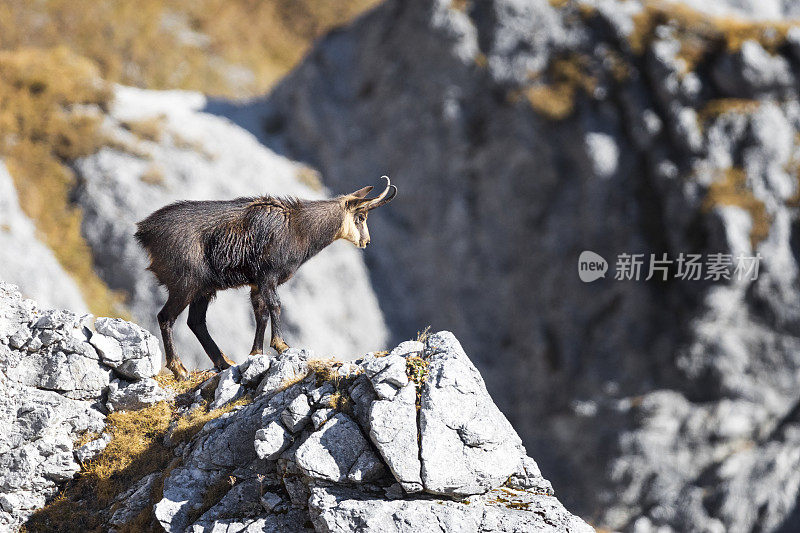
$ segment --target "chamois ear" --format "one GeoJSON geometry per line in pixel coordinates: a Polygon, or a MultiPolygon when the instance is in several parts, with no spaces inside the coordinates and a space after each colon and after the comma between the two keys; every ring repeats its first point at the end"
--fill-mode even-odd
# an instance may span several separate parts
{"type": "Polygon", "coordinates": [[[373,188],[373,186],[367,186],[352,193],[347,196],[354,198],[355,199],[362,199],[366,197],[373,188]]]}

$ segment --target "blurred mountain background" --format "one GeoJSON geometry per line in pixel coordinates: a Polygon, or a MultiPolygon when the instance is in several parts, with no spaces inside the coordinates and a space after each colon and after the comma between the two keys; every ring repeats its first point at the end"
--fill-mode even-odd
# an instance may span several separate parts
{"type": "MultiPolygon", "coordinates": [[[[0,147],[5,169],[0,174],[0,275],[43,303],[134,319],[152,330],[164,295],[144,269],[147,260],[132,239],[134,221],[178,198],[221,198],[264,193],[318,197],[352,191],[388,173],[401,189],[396,202],[369,220],[374,243],[365,254],[339,242],[308,264],[282,292],[291,342],[344,358],[409,337],[426,325],[455,332],[485,377],[489,388],[566,505],[599,528],[629,531],[795,531],[800,529],[800,302],[797,295],[800,258],[800,22],[800,1],[453,0],[160,2],[9,1],[0,5],[0,147]],[[758,280],[600,280],[586,285],[576,276],[577,257],[590,249],[612,262],[620,253],[762,255],[758,280]]],[[[229,356],[244,359],[253,327],[246,292],[221,296],[210,310],[209,327],[229,356]]],[[[177,327],[183,358],[205,367],[205,356],[186,328],[177,327]]]]}

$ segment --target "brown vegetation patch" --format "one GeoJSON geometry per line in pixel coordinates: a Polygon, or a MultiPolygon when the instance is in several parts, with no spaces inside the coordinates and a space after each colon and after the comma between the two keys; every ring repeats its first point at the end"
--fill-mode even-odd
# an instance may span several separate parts
{"type": "Polygon", "coordinates": [[[552,59],[544,73],[534,75],[534,79],[543,81],[524,90],[522,94],[534,110],[551,120],[562,120],[570,116],[574,112],[576,98],[580,91],[590,95],[594,92],[597,84],[597,78],[589,72],[590,58],[581,54],[571,53],[563,57],[552,59]]]}
{"type": "Polygon", "coordinates": [[[417,332],[416,339],[417,342],[426,343],[430,334],[431,325],[427,325],[423,330],[417,332]]]}
{"type": "Polygon", "coordinates": [[[40,238],[52,249],[59,262],[77,283],[91,311],[100,316],[125,316],[122,294],[110,291],[94,271],[92,253],[81,234],[81,210],[68,201],[76,177],[66,163],[71,160],[91,153],[98,149],[102,141],[99,129],[101,115],[99,111],[107,106],[110,96],[107,86],[99,79],[96,64],[74,55],[65,48],[47,50],[31,49],[0,52],[0,155],[4,158],[15,185],[23,211],[34,221],[40,238]]]}
{"type": "Polygon", "coordinates": [[[28,0],[6,0],[0,4],[0,48],[9,49],[26,46],[45,47],[64,45],[77,54],[89,58],[99,65],[101,75],[107,80],[154,89],[175,88],[199,90],[216,95],[241,96],[263,93],[298,62],[316,39],[332,28],[347,22],[360,13],[376,4],[377,0],[332,0],[324,3],[311,0],[142,0],[135,2],[85,2],[76,10],[74,2],[67,0],[32,2],[28,0]]]}
{"type": "Polygon", "coordinates": [[[309,371],[315,375],[316,380],[316,384],[318,387],[327,382],[332,382],[335,386],[341,378],[338,373],[338,368],[342,366],[342,362],[336,360],[332,358],[326,359],[313,359],[308,361],[307,364],[309,371]]]}
{"type": "Polygon", "coordinates": [[[747,211],[750,215],[752,223],[750,238],[753,249],[768,236],[771,223],[771,218],[767,212],[764,204],[754,196],[753,192],[747,185],[746,173],[743,169],[735,168],[727,168],[722,174],[720,178],[712,182],[706,194],[703,206],[704,210],[709,211],[719,205],[737,206],[747,211]]]}

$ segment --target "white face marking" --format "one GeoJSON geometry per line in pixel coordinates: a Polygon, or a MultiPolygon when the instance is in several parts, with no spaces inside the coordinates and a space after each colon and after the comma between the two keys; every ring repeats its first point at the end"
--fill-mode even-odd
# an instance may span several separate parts
{"type": "Polygon", "coordinates": [[[365,214],[363,221],[357,222],[356,219],[360,214],[349,212],[345,213],[343,222],[338,234],[337,238],[345,239],[360,248],[365,248],[369,241],[369,234],[367,226],[365,214]]]}

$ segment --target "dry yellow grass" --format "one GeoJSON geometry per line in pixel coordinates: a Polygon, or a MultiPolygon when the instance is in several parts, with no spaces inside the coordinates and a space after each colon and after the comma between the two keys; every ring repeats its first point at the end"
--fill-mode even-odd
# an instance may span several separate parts
{"type": "Polygon", "coordinates": [[[107,427],[112,436],[112,440],[98,458],[84,465],[78,477],[67,484],[60,494],[44,508],[36,512],[25,525],[27,532],[39,532],[61,531],[66,532],[99,532],[105,530],[98,512],[112,504],[116,496],[147,474],[165,469],[172,458],[172,452],[163,443],[163,437],[172,418],[172,405],[163,402],[139,411],[114,413],[108,416],[107,427]]]}
{"type": "Polygon", "coordinates": [[[337,369],[342,366],[342,362],[336,360],[332,358],[326,359],[313,359],[308,361],[307,365],[310,371],[315,374],[317,386],[321,385],[325,382],[331,382],[337,384],[340,379],[337,369]]]}
{"type": "Polygon", "coordinates": [[[210,37],[209,49],[233,63],[245,66],[254,73],[254,80],[246,92],[259,93],[268,89],[301,59],[315,39],[331,29],[352,20],[356,15],[377,4],[377,0],[338,0],[323,2],[312,0],[270,0],[257,2],[250,0],[207,0],[201,1],[183,0],[179,9],[187,14],[192,28],[210,37]]]}
{"type": "Polygon", "coordinates": [[[431,326],[429,325],[422,330],[417,332],[416,339],[418,342],[425,343],[428,339],[430,332],[431,326]]]}
{"type": "Polygon", "coordinates": [[[771,223],[771,219],[763,203],[755,197],[752,191],[747,186],[746,174],[743,169],[735,168],[729,168],[722,172],[720,179],[715,180],[710,186],[706,194],[703,207],[707,211],[716,206],[726,205],[739,207],[747,211],[751,215],[752,225],[750,235],[751,245],[755,249],[756,245],[765,239],[768,235],[771,223]]]}
{"type": "Polygon", "coordinates": [[[121,294],[110,291],[94,272],[92,253],[80,234],[81,212],[68,201],[75,179],[66,162],[94,151],[100,146],[99,113],[87,112],[87,105],[102,108],[108,104],[110,93],[99,77],[96,65],[62,47],[48,50],[22,49],[11,52],[0,50],[0,155],[4,158],[17,190],[23,211],[34,220],[40,238],[50,247],[65,270],[76,280],[91,311],[104,316],[125,316],[121,294]]]}
{"type": "Polygon", "coordinates": [[[172,373],[165,369],[153,378],[160,386],[168,388],[179,394],[183,394],[196,389],[201,384],[216,374],[212,370],[195,370],[190,372],[187,379],[183,380],[176,379],[172,373]]]}
{"type": "Polygon", "coordinates": [[[353,399],[343,390],[337,390],[331,394],[327,404],[328,407],[337,411],[352,415],[353,415],[353,399]]]}
{"type": "Polygon", "coordinates": [[[81,447],[97,439],[100,435],[99,433],[92,431],[86,431],[79,436],[73,443],[73,448],[76,449],[81,447]]]}
{"type": "Polygon", "coordinates": [[[301,59],[315,39],[330,29],[346,22],[375,4],[378,0],[333,0],[326,2],[307,0],[141,0],[137,2],[84,2],[78,10],[70,0],[49,0],[45,2],[32,2],[28,0],[6,0],[0,4],[0,48],[64,46],[98,64],[104,79],[149,88],[178,88],[199,90],[216,95],[242,96],[263,93],[301,59]],[[246,69],[247,75],[231,75],[231,66],[246,69]]]}

